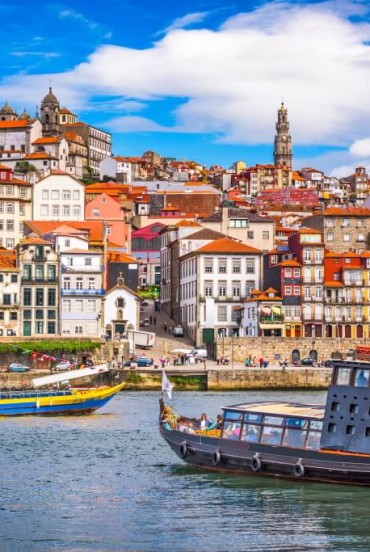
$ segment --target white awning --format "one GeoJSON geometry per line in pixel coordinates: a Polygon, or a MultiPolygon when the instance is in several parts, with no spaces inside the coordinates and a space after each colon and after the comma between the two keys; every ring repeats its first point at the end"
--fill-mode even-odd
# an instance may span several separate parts
{"type": "Polygon", "coordinates": [[[100,373],[108,372],[110,370],[106,364],[76,370],[72,370],[60,373],[42,377],[33,379],[32,382],[34,387],[40,387],[44,385],[47,385],[64,381],[96,375],[100,373]]]}

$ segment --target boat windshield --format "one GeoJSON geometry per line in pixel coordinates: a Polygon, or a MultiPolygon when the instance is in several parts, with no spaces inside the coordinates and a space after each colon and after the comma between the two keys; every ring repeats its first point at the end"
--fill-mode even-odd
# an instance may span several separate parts
{"type": "Polygon", "coordinates": [[[321,433],[323,425],[322,420],[303,418],[292,416],[286,417],[282,416],[266,415],[250,413],[225,412],[225,417],[222,434],[222,438],[226,439],[239,440],[249,443],[257,443],[298,448],[302,448],[317,450],[320,446],[321,433]]]}

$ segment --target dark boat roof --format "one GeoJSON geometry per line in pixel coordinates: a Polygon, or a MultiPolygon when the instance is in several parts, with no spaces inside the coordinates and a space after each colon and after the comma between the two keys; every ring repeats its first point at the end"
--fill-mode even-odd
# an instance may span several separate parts
{"type": "Polygon", "coordinates": [[[320,420],[324,418],[325,407],[321,405],[314,405],[294,403],[263,402],[262,402],[258,403],[251,403],[222,407],[222,410],[241,412],[247,412],[270,415],[283,416],[294,416],[304,418],[314,418],[320,420]]]}

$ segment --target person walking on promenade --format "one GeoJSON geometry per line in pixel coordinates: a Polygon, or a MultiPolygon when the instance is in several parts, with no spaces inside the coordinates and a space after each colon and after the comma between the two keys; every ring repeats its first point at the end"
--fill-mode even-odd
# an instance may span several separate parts
{"type": "Polygon", "coordinates": [[[264,361],[263,357],[260,357],[259,360],[259,367],[262,368],[263,368],[263,365],[264,361]]]}

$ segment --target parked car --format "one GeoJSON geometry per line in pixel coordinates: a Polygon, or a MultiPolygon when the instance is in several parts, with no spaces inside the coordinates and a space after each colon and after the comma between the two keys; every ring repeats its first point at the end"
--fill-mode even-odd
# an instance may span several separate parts
{"type": "Polygon", "coordinates": [[[197,362],[201,362],[204,360],[202,359],[207,359],[208,355],[207,349],[202,348],[198,348],[193,350],[189,354],[189,356],[192,356],[195,360],[197,362]]]}
{"type": "Polygon", "coordinates": [[[134,363],[138,366],[136,367],[146,367],[151,366],[154,364],[154,360],[152,358],[144,357],[140,357],[136,358],[131,361],[127,361],[123,366],[130,367],[132,363],[134,363]]]}
{"type": "Polygon", "coordinates": [[[323,362],[323,366],[326,367],[333,367],[333,361],[331,360],[326,360],[323,362]]]}
{"type": "Polygon", "coordinates": [[[180,325],[178,325],[173,328],[173,336],[178,337],[184,337],[184,330],[182,326],[180,325]]]}
{"type": "Polygon", "coordinates": [[[10,363],[8,367],[8,372],[17,372],[21,373],[30,371],[31,369],[30,367],[19,363],[10,363]]]}
{"type": "Polygon", "coordinates": [[[302,366],[314,366],[316,364],[316,360],[314,358],[308,357],[306,358],[301,359],[301,362],[300,362],[302,366]]]}
{"type": "Polygon", "coordinates": [[[63,371],[70,370],[73,366],[73,365],[70,361],[66,360],[59,362],[55,367],[54,365],[53,370],[58,371],[63,371]]]}

